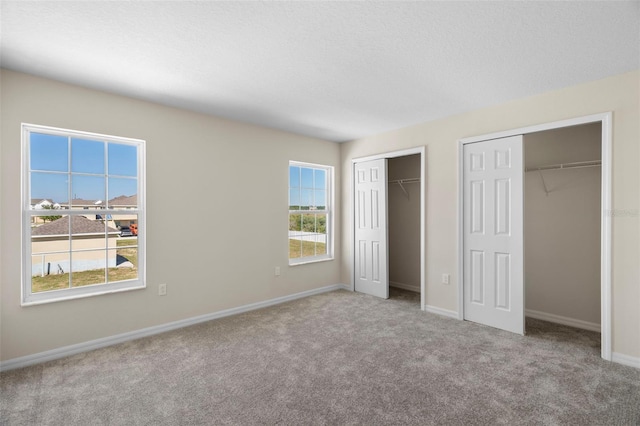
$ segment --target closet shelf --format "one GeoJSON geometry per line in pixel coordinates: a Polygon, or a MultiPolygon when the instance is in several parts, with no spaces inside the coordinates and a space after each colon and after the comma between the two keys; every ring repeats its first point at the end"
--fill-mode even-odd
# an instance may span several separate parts
{"type": "Polygon", "coordinates": [[[587,161],[579,162],[565,163],[549,165],[538,167],[530,168],[526,168],[524,172],[537,171],[551,170],[562,169],[570,169],[590,167],[597,167],[601,166],[601,160],[596,160],[594,161],[587,161]]]}

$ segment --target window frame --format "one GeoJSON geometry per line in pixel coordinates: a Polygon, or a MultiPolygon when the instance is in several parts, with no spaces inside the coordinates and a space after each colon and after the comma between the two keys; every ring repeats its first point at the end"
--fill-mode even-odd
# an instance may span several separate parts
{"type": "MultiPolygon", "coordinates": [[[[22,275],[21,284],[21,306],[27,306],[87,297],[146,288],[146,167],[145,140],[122,137],[34,124],[21,123],[21,194],[22,198],[21,209],[21,256],[22,275]],[[101,215],[137,214],[138,231],[137,244],[137,278],[109,283],[99,283],[83,286],[32,293],[32,234],[31,225],[32,217],[42,215],[42,210],[31,209],[31,194],[30,133],[36,133],[82,139],[96,140],[106,144],[112,143],[135,146],[137,150],[137,208],[124,210],[112,208],[103,208],[99,210],[101,215]]],[[[88,212],[81,206],[72,206],[72,195],[68,194],[68,209],[57,210],[59,216],[68,216],[71,223],[71,216],[84,216],[88,212]]],[[[105,251],[109,250],[107,243],[108,237],[105,233],[105,251]]],[[[104,170],[105,181],[108,179],[108,170],[104,170]]],[[[107,192],[105,201],[110,198],[107,192]]],[[[68,170],[69,176],[73,172],[68,170]]]]}
{"type": "MultiPolygon", "coordinates": [[[[291,167],[299,167],[324,170],[326,174],[326,205],[324,210],[292,210],[288,208],[287,221],[287,232],[289,232],[289,223],[290,215],[307,212],[310,213],[320,213],[326,215],[326,254],[294,258],[289,257],[289,250],[287,250],[288,266],[294,266],[312,263],[334,260],[334,206],[334,167],[328,165],[313,163],[290,160],[288,164],[287,173],[287,191],[288,207],[292,206],[290,197],[291,191],[291,180],[290,171],[291,167]]],[[[287,240],[288,244],[290,239],[288,236],[287,240]]]]}

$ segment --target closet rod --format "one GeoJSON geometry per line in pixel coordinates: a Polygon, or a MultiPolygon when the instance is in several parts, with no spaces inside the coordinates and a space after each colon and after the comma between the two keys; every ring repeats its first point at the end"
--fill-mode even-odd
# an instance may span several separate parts
{"type": "Polygon", "coordinates": [[[410,183],[418,183],[420,182],[420,178],[410,178],[406,179],[401,179],[395,180],[391,180],[387,183],[407,184],[410,183]]]}
{"type": "Polygon", "coordinates": [[[526,168],[524,172],[534,171],[538,171],[560,169],[570,169],[590,167],[597,167],[601,166],[601,160],[597,160],[593,161],[588,161],[567,163],[557,164],[544,166],[533,168],[526,168]]]}
{"type": "Polygon", "coordinates": [[[409,194],[404,187],[404,184],[414,183],[418,183],[420,182],[420,178],[407,178],[409,179],[405,179],[391,180],[387,182],[390,183],[398,184],[403,192],[407,198],[408,200],[409,198],[409,194]]]}

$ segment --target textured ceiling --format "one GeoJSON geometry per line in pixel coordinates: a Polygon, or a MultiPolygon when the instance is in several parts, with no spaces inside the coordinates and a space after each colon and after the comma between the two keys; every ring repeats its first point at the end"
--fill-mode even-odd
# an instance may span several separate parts
{"type": "Polygon", "coordinates": [[[640,2],[587,1],[543,2],[140,2],[21,2],[1,1],[1,63],[3,67],[115,93],[336,141],[349,140],[633,70],[640,67],[640,2]]]}

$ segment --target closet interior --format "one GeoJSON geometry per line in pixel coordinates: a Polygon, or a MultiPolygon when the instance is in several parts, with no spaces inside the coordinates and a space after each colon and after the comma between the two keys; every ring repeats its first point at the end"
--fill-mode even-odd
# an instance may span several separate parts
{"type": "Polygon", "coordinates": [[[420,302],[420,210],[421,195],[420,188],[421,158],[420,153],[419,154],[390,158],[387,163],[388,189],[388,226],[389,274],[390,298],[401,293],[405,298],[415,296],[410,299],[415,301],[418,306],[420,302]]]}
{"type": "Polygon", "coordinates": [[[524,155],[525,167],[524,190],[525,316],[600,332],[601,288],[601,161],[602,143],[600,122],[524,135],[524,155]]]}

